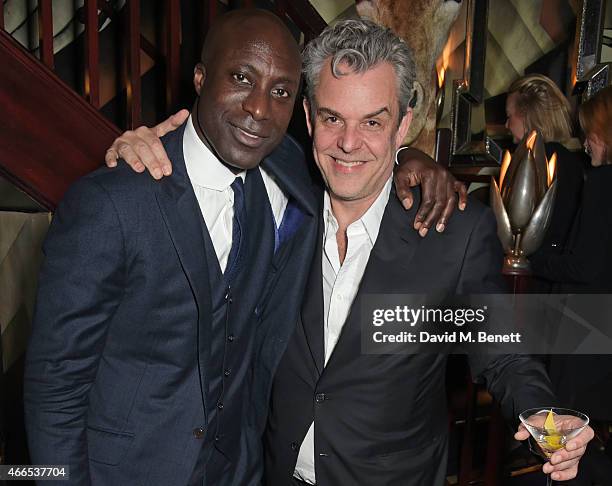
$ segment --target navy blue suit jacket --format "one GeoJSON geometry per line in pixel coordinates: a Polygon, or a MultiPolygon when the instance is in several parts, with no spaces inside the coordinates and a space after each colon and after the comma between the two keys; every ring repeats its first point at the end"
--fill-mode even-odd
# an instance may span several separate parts
{"type": "MultiPolygon", "coordinates": [[[[27,355],[24,398],[29,446],[33,464],[69,464],[71,479],[64,484],[153,485],[186,485],[202,447],[212,449],[214,438],[206,434],[207,414],[216,404],[206,402],[208,342],[210,338],[211,301],[203,234],[206,229],[182,159],[182,129],[168,135],[163,142],[174,166],[173,175],[158,182],[121,164],[117,169],[100,168],[71,187],[55,214],[44,248],[46,257],[41,273],[32,335],[27,355]],[[193,434],[198,427],[204,427],[203,437],[193,434]]],[[[238,484],[248,481],[261,455],[259,438],[265,420],[271,372],[281,355],[296,318],[316,237],[316,204],[300,147],[286,136],[281,145],[262,163],[305,214],[298,231],[263,263],[254,261],[254,271],[262,273],[261,285],[247,289],[259,303],[252,317],[255,335],[249,406],[244,408],[249,417],[241,441],[242,450],[234,481],[238,484]]]]}

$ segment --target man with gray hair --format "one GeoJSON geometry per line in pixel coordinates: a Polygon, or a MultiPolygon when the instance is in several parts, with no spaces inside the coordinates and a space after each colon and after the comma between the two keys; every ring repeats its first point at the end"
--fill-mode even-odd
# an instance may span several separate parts
{"type": "MultiPolygon", "coordinates": [[[[265,485],[280,485],[443,485],[446,470],[447,430],[444,378],[447,356],[442,354],[395,355],[366,355],[361,353],[360,298],[365,294],[464,294],[502,291],[501,273],[502,251],[496,235],[496,222],[490,210],[474,200],[448,224],[447,229],[424,240],[401,230],[414,216],[414,210],[405,211],[395,196],[391,198],[394,155],[410,126],[412,113],[408,106],[415,75],[411,51],[391,31],[366,20],[346,20],[329,27],[308,45],[304,53],[304,71],[308,90],[304,105],[315,158],[326,185],[315,256],[297,325],[275,374],[265,439],[265,485]]],[[[516,420],[519,411],[555,402],[543,367],[523,356],[500,356],[470,356],[471,369],[499,401],[507,418],[516,420]]],[[[554,455],[544,469],[556,479],[574,478],[577,463],[593,433],[589,428],[554,455]]],[[[521,429],[515,437],[525,440],[527,433],[521,429]]]]}

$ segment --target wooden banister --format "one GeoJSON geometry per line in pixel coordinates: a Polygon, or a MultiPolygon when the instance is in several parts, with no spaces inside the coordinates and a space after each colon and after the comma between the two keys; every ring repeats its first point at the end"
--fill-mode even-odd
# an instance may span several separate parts
{"type": "Polygon", "coordinates": [[[98,20],[98,11],[97,0],[85,0],[85,63],[85,94],[90,104],[96,108],[100,108],[99,67],[99,43],[98,20]]]}
{"type": "Polygon", "coordinates": [[[147,38],[142,35],[140,37],[140,47],[145,54],[151,58],[155,60],[155,62],[163,62],[163,57],[157,49],[155,45],[150,42],[147,38]]]}
{"type": "Polygon", "coordinates": [[[3,74],[0,78],[0,104],[3,108],[3,115],[0,119],[0,172],[8,179],[47,209],[53,210],[69,185],[81,176],[99,167],[103,161],[105,151],[119,133],[118,129],[104,118],[101,114],[63,82],[47,67],[27,52],[4,31],[0,31],[0,64],[3,68],[3,74]]]}
{"type": "Polygon", "coordinates": [[[52,4],[51,0],[38,0],[38,23],[40,58],[43,63],[50,68],[53,69],[54,65],[53,40],[53,23],[52,4]]]}
{"type": "Polygon", "coordinates": [[[178,94],[180,77],[180,38],[181,34],[180,15],[180,0],[166,0],[166,60],[166,111],[173,109],[178,98],[178,94]]]}
{"type": "Polygon", "coordinates": [[[276,0],[275,4],[277,13],[281,16],[288,16],[291,20],[303,33],[306,42],[320,34],[327,24],[317,11],[308,0],[276,0]]]}
{"type": "Polygon", "coordinates": [[[141,121],[141,86],[140,63],[141,34],[140,31],[140,0],[131,0],[128,4],[128,9],[127,32],[128,36],[127,61],[127,120],[129,128],[134,128],[140,125],[141,121]]]}

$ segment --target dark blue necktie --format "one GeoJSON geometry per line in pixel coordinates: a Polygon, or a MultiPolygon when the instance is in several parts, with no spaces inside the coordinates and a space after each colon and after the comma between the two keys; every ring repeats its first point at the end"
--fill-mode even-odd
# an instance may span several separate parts
{"type": "Polygon", "coordinates": [[[246,241],[245,235],[246,229],[246,212],[244,188],[242,177],[236,177],[231,186],[234,193],[234,212],[232,230],[232,244],[228,258],[226,269],[224,273],[227,281],[230,282],[238,275],[242,267],[243,254],[245,245],[242,243],[246,241]]]}

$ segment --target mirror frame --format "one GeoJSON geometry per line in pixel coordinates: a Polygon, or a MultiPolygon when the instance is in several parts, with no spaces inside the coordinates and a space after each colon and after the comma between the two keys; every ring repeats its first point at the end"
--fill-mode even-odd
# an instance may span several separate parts
{"type": "Polygon", "coordinates": [[[453,80],[453,96],[451,112],[451,128],[452,132],[450,162],[450,167],[483,166],[495,166],[500,165],[502,157],[502,149],[485,133],[484,140],[473,140],[471,131],[472,111],[476,106],[484,103],[484,86],[488,15],[489,5],[488,0],[469,0],[467,7],[466,34],[464,60],[463,79],[453,80]]]}
{"type": "Polygon", "coordinates": [[[593,96],[596,92],[610,84],[610,63],[601,63],[601,57],[606,0],[583,0],[582,9],[577,20],[575,48],[575,61],[572,65],[573,94],[582,94],[583,101],[593,96]]]}

